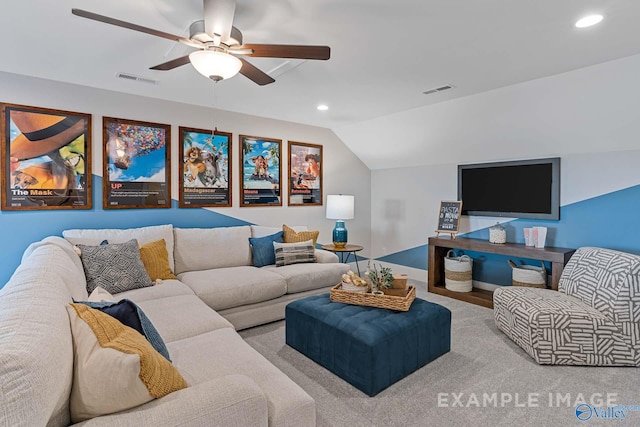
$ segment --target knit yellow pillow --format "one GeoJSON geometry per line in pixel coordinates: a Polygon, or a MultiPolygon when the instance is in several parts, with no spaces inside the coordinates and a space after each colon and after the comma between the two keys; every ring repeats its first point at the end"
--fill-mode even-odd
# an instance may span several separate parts
{"type": "Polygon", "coordinates": [[[284,243],[292,243],[305,242],[309,240],[313,240],[313,247],[315,248],[317,241],[319,231],[303,231],[297,232],[293,229],[283,224],[283,237],[284,243]]]}
{"type": "Polygon", "coordinates": [[[83,304],[77,303],[67,305],[73,339],[74,357],[74,372],[70,400],[71,421],[75,423],[99,416],[126,410],[187,387],[187,383],[178,371],[168,360],[155,350],[143,335],[107,314],[83,304]]]}
{"type": "Polygon", "coordinates": [[[156,281],[156,279],[178,279],[171,271],[168,258],[168,253],[166,247],[166,243],[164,239],[160,239],[160,240],[145,244],[140,249],[140,255],[145,268],[152,281],[156,281]]]}

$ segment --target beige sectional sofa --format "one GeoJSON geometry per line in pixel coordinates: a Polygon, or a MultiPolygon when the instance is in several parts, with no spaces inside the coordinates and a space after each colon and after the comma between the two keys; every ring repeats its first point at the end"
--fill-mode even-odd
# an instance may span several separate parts
{"type": "Polygon", "coordinates": [[[348,265],[338,263],[334,254],[317,251],[317,263],[256,268],[252,266],[248,237],[269,234],[273,229],[254,226],[202,229],[181,229],[164,225],[130,230],[66,230],[63,238],[52,236],[31,245],[24,253],[22,263],[0,293],[0,426],[67,425],[71,423],[70,403],[74,372],[74,340],[66,308],[70,302],[87,300],[86,280],[81,261],[74,248],[75,244],[99,245],[104,239],[114,244],[136,238],[140,245],[165,238],[172,270],[177,274],[178,280],[165,280],[154,286],[130,290],[113,296],[118,299],[126,298],[136,303],[151,321],[166,344],[172,362],[189,386],[131,409],[83,421],[82,425],[128,426],[132,425],[283,426],[315,426],[315,402],[301,388],[242,340],[235,330],[283,318],[286,302],[302,296],[325,291],[348,269],[348,265]]]}

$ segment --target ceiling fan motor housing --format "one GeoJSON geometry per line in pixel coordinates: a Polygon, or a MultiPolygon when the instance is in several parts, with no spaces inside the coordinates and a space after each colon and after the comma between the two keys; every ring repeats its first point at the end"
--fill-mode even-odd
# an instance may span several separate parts
{"type": "MultiPolygon", "coordinates": [[[[213,35],[206,33],[205,28],[205,24],[204,20],[199,20],[192,23],[189,28],[190,36],[191,39],[194,39],[204,43],[213,43],[214,41],[213,35]]],[[[226,40],[221,40],[221,44],[222,43],[229,46],[241,45],[243,42],[243,37],[241,31],[236,28],[237,27],[232,27],[231,31],[230,38],[226,40]]]]}

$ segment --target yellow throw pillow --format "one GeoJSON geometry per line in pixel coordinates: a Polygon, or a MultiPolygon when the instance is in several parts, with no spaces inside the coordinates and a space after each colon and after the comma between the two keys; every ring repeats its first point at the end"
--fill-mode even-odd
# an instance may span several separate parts
{"type": "Polygon", "coordinates": [[[156,281],[158,279],[178,279],[171,271],[168,259],[168,253],[166,247],[166,243],[164,239],[160,239],[160,240],[145,244],[140,249],[140,255],[145,268],[152,281],[156,281]]]}
{"type": "Polygon", "coordinates": [[[317,241],[319,231],[303,231],[297,232],[293,229],[284,224],[283,225],[283,237],[284,243],[292,243],[305,242],[309,240],[313,240],[313,247],[315,248],[317,241]]]}
{"type": "Polygon", "coordinates": [[[187,387],[187,383],[174,366],[164,357],[154,349],[144,336],[107,314],[79,303],[72,303],[67,306],[74,345],[74,371],[70,402],[71,421],[75,423],[99,416],[126,410],[187,387]]]}

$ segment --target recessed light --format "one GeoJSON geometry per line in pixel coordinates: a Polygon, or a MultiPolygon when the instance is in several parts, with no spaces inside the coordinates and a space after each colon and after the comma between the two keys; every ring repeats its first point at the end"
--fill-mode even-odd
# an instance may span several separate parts
{"type": "Polygon", "coordinates": [[[603,20],[603,15],[599,15],[595,14],[597,15],[592,15],[586,16],[582,18],[575,23],[576,28],[583,28],[592,26],[596,24],[597,24],[603,20]]]}
{"type": "Polygon", "coordinates": [[[317,106],[317,110],[322,111],[326,111],[330,108],[328,106],[324,104],[321,104],[317,106]]]}

